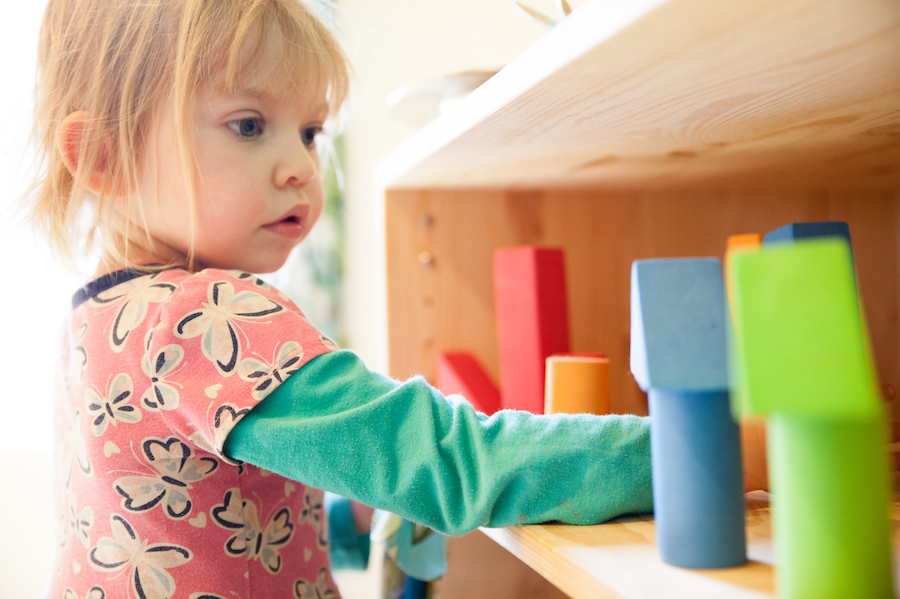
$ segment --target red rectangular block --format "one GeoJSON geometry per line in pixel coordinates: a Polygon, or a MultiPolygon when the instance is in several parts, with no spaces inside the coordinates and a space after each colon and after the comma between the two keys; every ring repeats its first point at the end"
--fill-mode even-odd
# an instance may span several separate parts
{"type": "Polygon", "coordinates": [[[545,360],[549,355],[569,352],[569,337],[564,254],[562,249],[524,246],[498,249],[494,256],[495,302],[500,362],[501,403],[504,408],[526,410],[539,415],[544,412],[544,392],[545,360]]]}
{"type": "Polygon", "coordinates": [[[490,415],[501,409],[500,394],[494,382],[473,354],[466,352],[448,352],[438,354],[437,361],[437,387],[444,395],[459,394],[466,398],[479,411],[490,415]]]}

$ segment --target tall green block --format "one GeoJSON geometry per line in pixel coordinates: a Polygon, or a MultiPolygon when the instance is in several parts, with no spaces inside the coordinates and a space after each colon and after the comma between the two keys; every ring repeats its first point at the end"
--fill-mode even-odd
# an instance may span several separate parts
{"type": "Polygon", "coordinates": [[[885,438],[885,421],[858,299],[852,260],[847,242],[836,238],[765,246],[759,251],[733,255],[734,298],[735,380],[746,413],[766,417],[769,424],[769,455],[779,596],[789,599],[893,598],[890,551],[889,488],[885,438]]]}

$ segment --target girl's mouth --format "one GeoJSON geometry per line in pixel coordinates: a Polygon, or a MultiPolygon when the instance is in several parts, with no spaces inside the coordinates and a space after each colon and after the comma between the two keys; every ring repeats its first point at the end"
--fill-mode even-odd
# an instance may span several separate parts
{"type": "Polygon", "coordinates": [[[263,226],[266,229],[282,237],[290,239],[296,239],[300,237],[305,233],[304,226],[310,207],[306,204],[300,204],[292,208],[279,219],[263,226]]]}

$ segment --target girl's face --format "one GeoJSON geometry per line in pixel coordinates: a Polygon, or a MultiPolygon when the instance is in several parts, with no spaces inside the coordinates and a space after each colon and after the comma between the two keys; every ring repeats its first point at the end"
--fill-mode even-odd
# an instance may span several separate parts
{"type": "MultiPolygon", "coordinates": [[[[196,265],[261,273],[274,271],[284,264],[291,250],[305,238],[323,210],[324,194],[316,141],[329,111],[323,94],[275,97],[250,88],[234,92],[225,91],[224,77],[203,87],[194,100],[192,126],[195,143],[197,182],[194,246],[196,265]]],[[[174,107],[169,103],[149,137],[141,164],[138,190],[145,206],[144,221],[131,210],[131,221],[147,231],[155,244],[146,259],[165,260],[185,258],[191,245],[190,198],[177,143],[174,107]]]]}

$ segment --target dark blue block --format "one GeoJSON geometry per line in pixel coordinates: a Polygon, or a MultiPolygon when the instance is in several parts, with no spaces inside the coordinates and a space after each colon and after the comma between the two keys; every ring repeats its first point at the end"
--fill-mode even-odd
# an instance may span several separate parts
{"type": "Polygon", "coordinates": [[[763,240],[764,245],[776,243],[793,243],[797,241],[831,237],[837,237],[845,240],[849,249],[855,277],[855,266],[851,239],[848,223],[841,221],[822,221],[820,222],[806,222],[792,223],[778,228],[764,235],[763,240]]]}
{"type": "Polygon", "coordinates": [[[768,233],[763,237],[763,244],[782,242],[793,242],[803,239],[830,237],[839,237],[845,239],[852,252],[852,243],[848,223],[841,221],[824,221],[820,222],[802,222],[787,224],[768,233]]]}

